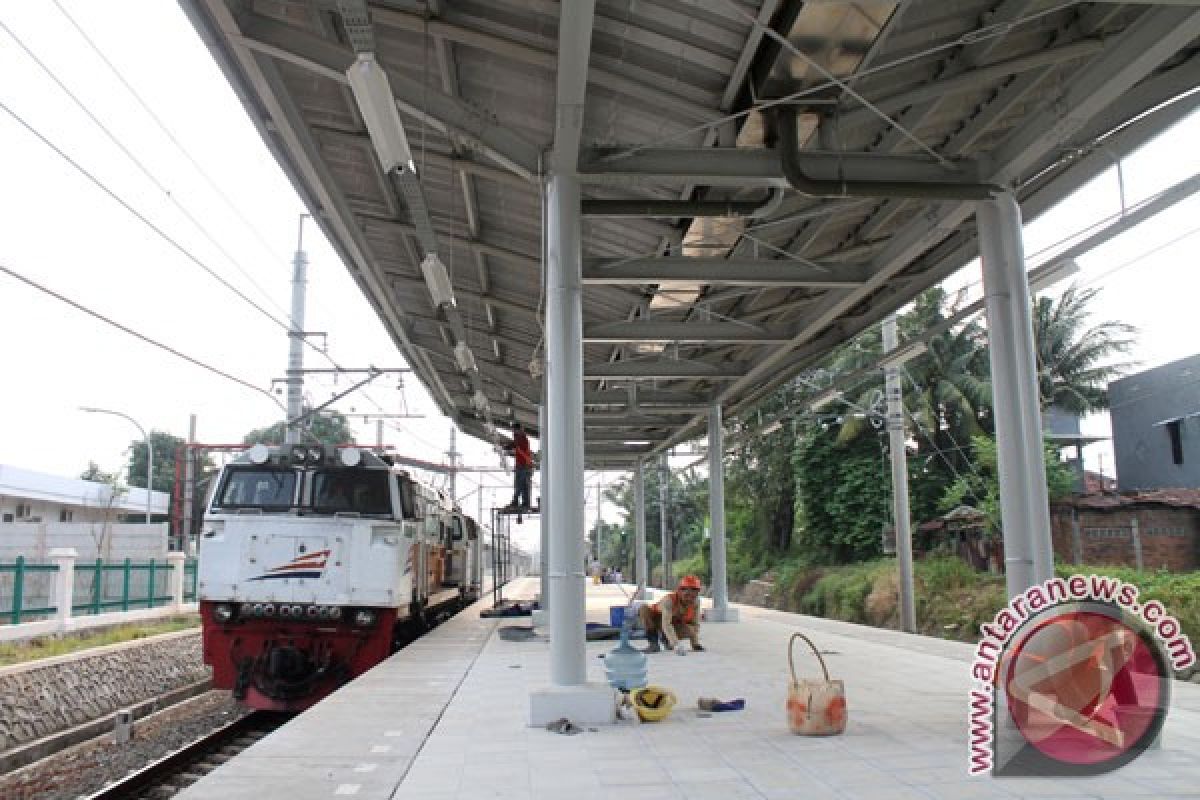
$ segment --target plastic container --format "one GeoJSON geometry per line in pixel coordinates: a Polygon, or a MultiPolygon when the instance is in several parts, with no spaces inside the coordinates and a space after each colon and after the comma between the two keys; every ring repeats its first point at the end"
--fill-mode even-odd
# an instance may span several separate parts
{"type": "Polygon", "coordinates": [[[606,677],[611,686],[626,692],[646,685],[648,681],[648,666],[646,656],[631,646],[629,642],[629,625],[621,627],[621,640],[619,646],[605,656],[606,677]]]}
{"type": "Polygon", "coordinates": [[[626,609],[625,606],[610,606],[610,624],[612,627],[621,628],[624,622],[626,609]]]}

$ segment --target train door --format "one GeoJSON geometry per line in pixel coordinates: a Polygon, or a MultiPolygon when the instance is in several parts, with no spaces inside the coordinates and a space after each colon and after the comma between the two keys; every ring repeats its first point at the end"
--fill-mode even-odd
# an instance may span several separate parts
{"type": "Polygon", "coordinates": [[[446,544],[443,586],[465,588],[468,578],[466,553],[467,543],[467,532],[464,516],[456,513],[449,516],[449,537],[446,544]]]}

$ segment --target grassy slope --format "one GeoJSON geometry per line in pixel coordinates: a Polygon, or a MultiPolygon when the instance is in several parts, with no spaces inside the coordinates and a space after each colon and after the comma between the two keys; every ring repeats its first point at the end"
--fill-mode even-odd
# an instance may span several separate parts
{"type": "Polygon", "coordinates": [[[124,625],[93,631],[85,631],[65,636],[46,636],[27,641],[0,644],[0,666],[6,666],[65,654],[191,628],[199,628],[199,615],[187,615],[149,622],[124,625]]]}

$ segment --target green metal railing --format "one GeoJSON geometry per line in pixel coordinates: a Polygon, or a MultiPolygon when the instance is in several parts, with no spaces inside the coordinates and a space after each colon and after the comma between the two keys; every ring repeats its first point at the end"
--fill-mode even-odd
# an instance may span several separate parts
{"type": "Polygon", "coordinates": [[[36,618],[55,613],[56,606],[41,607],[43,606],[28,607],[24,603],[26,598],[25,591],[26,577],[41,574],[55,574],[58,570],[57,565],[49,564],[27,564],[23,556],[18,556],[12,565],[0,564],[0,576],[12,572],[13,578],[11,600],[6,613],[11,624],[19,624],[24,616],[32,618],[36,618]]]}
{"type": "MultiPolygon", "coordinates": [[[[90,562],[79,562],[75,564],[71,616],[92,615],[115,611],[123,611],[167,605],[172,601],[170,590],[173,567],[171,563],[159,560],[135,563],[128,558],[121,562],[107,563],[101,559],[90,562]]],[[[56,605],[32,605],[28,603],[53,601],[59,566],[55,564],[30,563],[21,555],[12,563],[0,563],[0,624],[18,624],[55,615],[58,610],[56,605]],[[37,589],[30,582],[42,584],[37,589]]],[[[193,559],[184,562],[184,602],[195,601],[197,594],[197,562],[193,559]]]]}

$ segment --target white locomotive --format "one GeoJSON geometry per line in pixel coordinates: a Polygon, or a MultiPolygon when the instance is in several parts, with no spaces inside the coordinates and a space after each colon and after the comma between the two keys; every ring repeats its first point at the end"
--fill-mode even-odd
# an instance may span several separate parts
{"type": "Polygon", "coordinates": [[[199,591],[205,662],[213,667],[215,687],[231,689],[237,698],[254,709],[299,711],[368,669],[445,616],[478,599],[482,575],[481,538],[477,523],[454,507],[442,493],[422,485],[378,455],[356,447],[307,445],[268,446],[257,444],[222,468],[208,503],[200,542],[199,591]]]}

